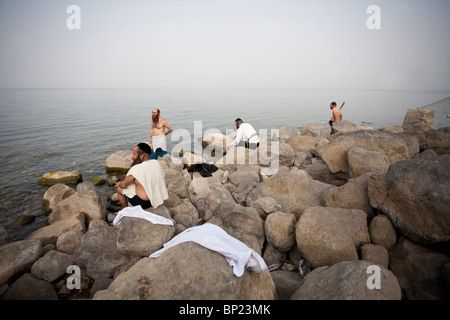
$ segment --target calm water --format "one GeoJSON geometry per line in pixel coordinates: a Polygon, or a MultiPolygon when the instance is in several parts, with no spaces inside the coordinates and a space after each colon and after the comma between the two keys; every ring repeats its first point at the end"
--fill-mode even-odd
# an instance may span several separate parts
{"type": "MultiPolygon", "coordinates": [[[[376,128],[387,126],[401,126],[406,111],[410,108],[426,107],[436,111],[433,128],[450,126],[450,119],[445,117],[450,114],[450,99],[437,102],[450,96],[449,92],[331,90],[281,89],[182,89],[156,88],[148,89],[61,89],[27,90],[0,89],[0,223],[7,229],[10,241],[20,240],[33,231],[45,225],[46,217],[41,210],[42,196],[47,189],[36,184],[37,179],[45,172],[77,169],[82,173],[84,181],[95,176],[107,177],[104,165],[107,157],[116,151],[131,148],[135,143],[148,140],[150,128],[151,110],[156,107],[161,109],[161,114],[174,129],[185,129],[194,134],[194,121],[202,121],[202,130],[218,129],[224,133],[233,127],[235,118],[239,117],[253,124],[256,129],[275,129],[284,124],[288,125],[295,129],[311,123],[328,121],[331,114],[329,107],[330,101],[346,102],[343,112],[345,119],[357,123],[368,123],[376,128]],[[26,226],[15,225],[16,217],[23,214],[36,215],[36,221],[26,226]]],[[[106,196],[114,191],[109,186],[100,186],[99,191],[106,196]]],[[[170,141],[170,134],[168,144],[171,150],[179,141],[170,141]]]]}

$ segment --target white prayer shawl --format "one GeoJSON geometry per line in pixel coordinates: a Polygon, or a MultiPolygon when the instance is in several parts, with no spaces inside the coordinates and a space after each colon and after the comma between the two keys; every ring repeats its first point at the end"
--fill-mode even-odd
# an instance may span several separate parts
{"type": "Polygon", "coordinates": [[[167,147],[166,136],[164,133],[163,135],[157,136],[152,136],[152,142],[153,152],[156,152],[157,149],[160,148],[164,151],[167,151],[167,147]]]}
{"type": "MultiPolygon", "coordinates": [[[[168,199],[168,194],[165,182],[165,174],[160,164],[157,160],[148,160],[139,164],[132,166],[128,172],[127,176],[131,175],[141,183],[145,190],[146,194],[147,194],[154,209],[164,203],[164,200],[168,199]]],[[[124,194],[130,198],[134,197],[136,194],[135,188],[135,184],[133,183],[123,190],[124,194]]]]}
{"type": "Polygon", "coordinates": [[[113,225],[117,225],[120,224],[121,219],[125,217],[132,217],[137,218],[144,219],[154,224],[167,225],[174,225],[173,221],[166,218],[144,210],[140,205],[133,207],[127,207],[119,211],[113,221],[113,225]]]}
{"type": "Polygon", "coordinates": [[[238,277],[242,276],[246,268],[248,268],[252,271],[258,273],[265,271],[267,266],[263,259],[259,254],[237,239],[231,236],[221,228],[211,223],[205,223],[205,224],[187,229],[173,238],[164,245],[163,248],[150,255],[151,258],[155,258],[161,255],[164,251],[181,243],[192,241],[197,243],[208,249],[215,251],[223,255],[226,259],[229,265],[233,267],[234,274],[238,277]]]}

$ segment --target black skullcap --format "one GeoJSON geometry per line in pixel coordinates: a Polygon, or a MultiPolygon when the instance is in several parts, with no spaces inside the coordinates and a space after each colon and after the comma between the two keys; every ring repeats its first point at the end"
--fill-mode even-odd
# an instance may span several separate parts
{"type": "Polygon", "coordinates": [[[140,143],[136,145],[145,153],[150,155],[152,154],[152,150],[150,146],[146,143],[140,143]]]}

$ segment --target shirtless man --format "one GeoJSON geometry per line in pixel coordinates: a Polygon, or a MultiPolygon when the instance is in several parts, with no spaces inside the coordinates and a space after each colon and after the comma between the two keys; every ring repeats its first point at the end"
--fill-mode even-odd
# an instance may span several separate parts
{"type": "Polygon", "coordinates": [[[167,190],[165,186],[164,173],[161,166],[158,161],[149,159],[152,151],[149,145],[145,143],[140,143],[134,147],[132,157],[133,163],[124,180],[117,183],[115,185],[118,195],[122,207],[127,207],[129,203],[134,206],[140,205],[144,210],[151,207],[155,208],[162,204],[164,200],[168,198],[167,190]]]}
{"type": "Polygon", "coordinates": [[[152,114],[151,131],[150,133],[149,144],[153,146],[153,150],[160,148],[164,151],[167,151],[166,135],[168,135],[173,130],[171,126],[160,116],[160,109],[153,109],[152,114]],[[168,131],[165,131],[166,127],[168,131]],[[153,139],[153,144],[152,142],[153,139]]]}
{"type": "Polygon", "coordinates": [[[340,109],[339,107],[338,109],[336,102],[332,102],[330,105],[330,109],[332,110],[332,116],[330,121],[329,122],[330,127],[335,122],[341,121],[343,117],[343,115],[340,109]]]}

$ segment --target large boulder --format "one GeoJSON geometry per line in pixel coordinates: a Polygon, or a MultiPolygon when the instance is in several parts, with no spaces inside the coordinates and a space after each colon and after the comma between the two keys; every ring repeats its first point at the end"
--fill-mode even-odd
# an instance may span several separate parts
{"type": "Polygon", "coordinates": [[[76,185],[77,183],[82,181],[82,177],[81,173],[77,170],[74,170],[70,171],[64,171],[50,172],[43,174],[41,178],[39,179],[38,179],[37,183],[45,186],[49,186],[60,183],[71,184],[76,185]]]}
{"type": "Polygon", "coordinates": [[[87,231],[83,239],[81,247],[74,257],[74,264],[85,269],[88,277],[95,280],[111,278],[116,270],[129,262],[130,258],[120,253],[117,248],[118,230],[109,226],[98,225],[87,231]]]}
{"type": "Polygon", "coordinates": [[[368,180],[371,174],[367,173],[368,174],[351,179],[345,184],[339,187],[333,188],[328,190],[324,192],[323,196],[325,204],[323,205],[326,207],[331,207],[350,208],[363,210],[370,218],[373,214],[373,208],[370,206],[368,194],[368,180]]]}
{"type": "Polygon", "coordinates": [[[0,247],[0,287],[7,283],[15,276],[27,271],[31,267],[33,263],[41,257],[42,251],[42,245],[40,241],[36,240],[20,240],[22,241],[11,242],[0,247]]]}
{"type": "Polygon", "coordinates": [[[450,127],[446,127],[444,128],[440,128],[435,130],[431,130],[427,131],[426,138],[426,143],[423,149],[431,149],[435,151],[439,155],[446,154],[450,154],[450,127]]]}
{"type": "Polygon", "coordinates": [[[408,109],[403,121],[402,126],[403,129],[406,130],[410,129],[412,126],[418,123],[427,125],[428,127],[432,127],[434,119],[435,114],[435,110],[429,110],[421,108],[417,108],[415,109],[408,109]]]}
{"type": "Polygon", "coordinates": [[[418,159],[396,162],[391,165],[387,174],[383,175],[374,175],[369,180],[368,191],[371,205],[375,208],[382,210],[390,219],[398,231],[411,240],[417,243],[427,244],[450,241],[450,169],[450,155],[442,155],[431,159],[418,159]]]}
{"type": "Polygon", "coordinates": [[[329,138],[329,143],[317,148],[316,151],[333,173],[341,171],[349,173],[348,150],[354,147],[360,147],[370,151],[376,151],[382,153],[386,156],[390,163],[397,161],[410,159],[419,151],[419,147],[417,139],[413,139],[415,143],[411,144],[411,139],[403,139],[401,135],[385,131],[367,130],[362,130],[333,135],[329,138]]]}
{"type": "Polygon", "coordinates": [[[214,132],[216,133],[210,133],[204,136],[202,139],[203,154],[208,156],[221,158],[222,156],[226,154],[227,150],[227,145],[233,141],[231,138],[226,136],[221,133],[214,132]]]}
{"type": "Polygon", "coordinates": [[[132,150],[122,150],[114,153],[107,157],[106,161],[105,162],[106,171],[108,172],[117,173],[126,173],[131,168],[133,161],[131,158],[132,154],[132,150]]]}
{"type": "Polygon", "coordinates": [[[59,183],[52,186],[44,193],[43,200],[43,206],[47,212],[51,212],[54,207],[61,201],[71,196],[76,192],[73,188],[61,183],[59,183]]]}
{"type": "Polygon", "coordinates": [[[13,283],[9,289],[2,297],[2,299],[7,300],[57,300],[58,298],[57,294],[53,285],[46,281],[38,278],[30,273],[26,273],[23,275],[13,283]]]}
{"type": "Polygon", "coordinates": [[[245,207],[236,203],[232,203],[223,201],[218,206],[214,212],[214,218],[208,221],[217,225],[224,229],[228,234],[236,238],[254,250],[259,254],[261,254],[265,239],[264,228],[264,222],[259,216],[255,208],[251,207],[245,207]]]}
{"type": "Polygon", "coordinates": [[[450,256],[441,252],[436,251],[421,245],[415,244],[404,238],[390,250],[390,261],[391,269],[398,278],[400,284],[405,293],[407,299],[412,300],[439,300],[446,299],[446,290],[443,273],[444,265],[450,262],[450,256]]]}
{"type": "Polygon", "coordinates": [[[373,218],[370,223],[369,228],[369,232],[371,241],[375,244],[380,245],[388,249],[392,248],[396,244],[397,240],[397,235],[395,230],[391,222],[387,216],[382,214],[379,214],[373,218]]]}
{"type": "Polygon", "coordinates": [[[186,242],[169,249],[157,258],[144,258],[139,261],[131,268],[117,277],[107,290],[99,291],[94,295],[93,299],[98,300],[218,300],[249,300],[276,299],[276,288],[268,270],[262,273],[256,273],[249,271],[245,271],[243,277],[236,277],[224,257],[218,253],[207,249],[193,242],[186,242]]]}
{"type": "Polygon", "coordinates": [[[331,132],[332,134],[343,133],[351,132],[361,130],[374,130],[374,128],[370,126],[364,124],[358,125],[346,120],[342,120],[334,123],[333,124],[331,128],[331,132]]]}
{"type": "Polygon", "coordinates": [[[121,255],[140,256],[148,256],[163,247],[164,244],[172,238],[175,233],[175,227],[172,225],[166,225],[154,224],[148,221],[139,218],[129,217],[123,217],[118,225],[117,246],[117,250],[121,255]]]}
{"type": "Polygon", "coordinates": [[[369,238],[366,215],[362,210],[356,209],[328,208],[322,207],[313,207],[304,211],[296,225],[296,240],[298,249],[302,252],[303,256],[310,262],[313,268],[321,266],[330,266],[341,261],[345,261],[358,260],[358,250],[362,244],[369,242],[369,238]]]}
{"type": "Polygon", "coordinates": [[[51,282],[56,280],[66,273],[67,267],[73,264],[73,255],[58,251],[54,250],[51,250],[33,264],[31,268],[31,273],[37,277],[46,281],[51,282]]]}
{"type": "Polygon", "coordinates": [[[311,136],[317,138],[323,138],[327,139],[330,137],[331,131],[331,127],[327,124],[318,123],[314,123],[303,127],[298,131],[297,135],[311,136]]]}
{"type": "Polygon", "coordinates": [[[304,279],[300,287],[291,298],[293,300],[401,300],[401,288],[395,275],[384,267],[378,266],[378,272],[368,268],[373,265],[371,262],[359,260],[357,261],[345,261],[337,263],[330,267],[321,267],[308,274],[304,279]],[[380,283],[380,289],[371,286],[373,283],[369,277],[376,276],[379,271],[380,283]]]}
{"type": "Polygon", "coordinates": [[[295,244],[295,225],[297,220],[294,214],[279,212],[275,212],[268,215],[265,221],[265,231],[267,242],[277,249],[281,252],[286,252],[290,250],[295,244]]]}
{"type": "Polygon", "coordinates": [[[279,173],[258,184],[253,190],[249,192],[246,202],[247,206],[252,206],[257,199],[264,197],[271,197],[277,201],[281,206],[283,212],[295,214],[297,216],[301,215],[304,210],[310,207],[317,206],[323,206],[323,193],[327,190],[333,188],[334,186],[314,180],[306,171],[299,170],[283,173],[279,173]]]}
{"type": "Polygon", "coordinates": [[[305,152],[308,154],[313,147],[315,146],[316,142],[316,138],[311,136],[293,135],[295,136],[293,136],[286,140],[286,143],[291,146],[294,150],[295,153],[300,152],[305,152]]]}
{"type": "Polygon", "coordinates": [[[83,233],[86,231],[86,226],[84,214],[78,213],[65,219],[57,221],[49,225],[47,225],[33,232],[25,238],[28,240],[34,240],[32,239],[40,240],[44,246],[48,244],[56,244],[58,237],[64,233],[70,231],[79,231],[83,233]]]}
{"type": "Polygon", "coordinates": [[[376,151],[370,151],[360,147],[354,147],[348,150],[347,154],[349,166],[349,174],[351,178],[355,178],[360,176],[365,173],[370,172],[378,174],[382,174],[387,172],[390,165],[390,162],[385,155],[386,154],[376,151]]]}
{"type": "Polygon", "coordinates": [[[87,223],[97,219],[104,220],[106,215],[105,205],[99,192],[93,184],[92,182],[82,182],[77,187],[77,192],[71,196],[59,202],[53,209],[48,218],[48,222],[51,224],[57,221],[62,220],[68,217],[82,213],[85,217],[87,223]]]}

